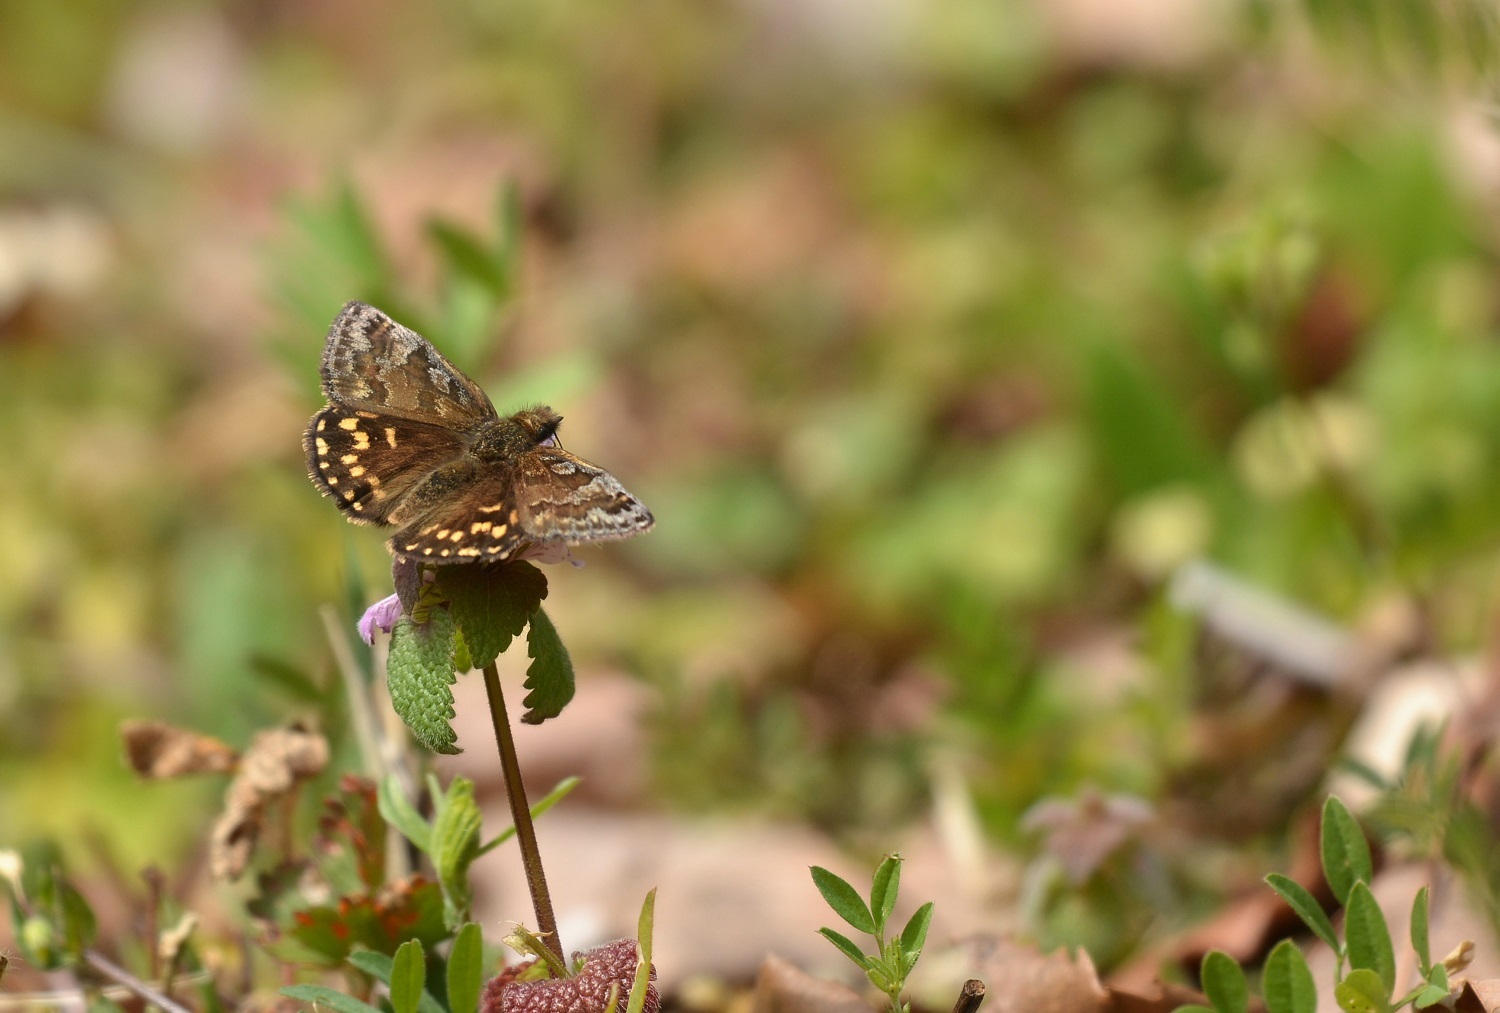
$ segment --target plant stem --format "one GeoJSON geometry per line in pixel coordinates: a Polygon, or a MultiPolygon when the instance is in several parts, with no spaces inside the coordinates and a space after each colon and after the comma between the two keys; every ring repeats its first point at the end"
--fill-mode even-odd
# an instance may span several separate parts
{"type": "Polygon", "coordinates": [[[86,950],[83,955],[84,962],[100,975],[114,981],[145,1001],[158,1007],[166,1013],[190,1013],[187,1007],[174,1001],[161,992],[132,975],[94,950],[86,950]]]}
{"type": "Polygon", "coordinates": [[[986,987],[983,981],[976,979],[969,979],[965,983],[955,1004],[953,1013],[975,1013],[984,1000],[986,993],[986,987]]]}
{"type": "Polygon", "coordinates": [[[538,926],[538,933],[557,957],[560,966],[566,967],[543,868],[499,679],[495,663],[491,662],[483,668],[484,682],[514,825],[538,926]]]}

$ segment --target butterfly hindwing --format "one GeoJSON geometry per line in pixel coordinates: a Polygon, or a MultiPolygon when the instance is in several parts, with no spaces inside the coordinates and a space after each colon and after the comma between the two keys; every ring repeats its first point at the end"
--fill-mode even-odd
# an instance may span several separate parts
{"type": "Polygon", "coordinates": [[[415,521],[396,533],[387,544],[394,554],[432,563],[499,562],[511,557],[534,542],[521,528],[517,509],[510,493],[510,483],[504,475],[493,475],[466,488],[461,496],[415,521]]]}
{"type": "Polygon", "coordinates": [[[354,522],[384,525],[401,521],[395,516],[407,494],[440,464],[460,457],[466,450],[462,434],[440,427],[332,403],[314,416],[304,437],[309,473],[315,485],[354,522]]]}
{"type": "Polygon", "coordinates": [[[482,388],[445,359],[424,337],[399,324],[378,309],[359,302],[348,302],[330,327],[321,363],[323,390],[331,403],[463,431],[498,417],[482,388]]]}

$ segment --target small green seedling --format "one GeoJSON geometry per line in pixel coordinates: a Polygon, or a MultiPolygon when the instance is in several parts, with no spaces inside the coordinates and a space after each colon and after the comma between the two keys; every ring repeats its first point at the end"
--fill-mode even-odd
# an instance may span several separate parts
{"type": "Polygon", "coordinates": [[[912,915],[899,935],[886,937],[887,924],[896,902],[899,884],[901,859],[899,855],[890,855],[883,860],[875,872],[868,904],[849,883],[826,869],[814,866],[810,869],[814,882],[825,901],[850,926],[875,938],[875,954],[865,954],[853,941],[831,928],[823,927],[818,931],[863,970],[871,984],[889,997],[891,1013],[909,1013],[909,1005],[900,1000],[906,981],[922,951],[933,911],[932,901],[924,904],[912,915]]]}
{"type": "MultiPolygon", "coordinates": [[[[1391,1013],[1404,1007],[1424,1009],[1442,1002],[1450,993],[1449,977],[1468,951],[1462,945],[1452,958],[1434,964],[1430,956],[1427,887],[1417,891],[1410,920],[1410,938],[1421,980],[1409,991],[1397,997],[1395,952],[1387,923],[1370,889],[1373,867],[1369,846],[1355,818],[1337,797],[1329,796],[1323,809],[1320,840],[1323,872],[1336,901],[1344,910],[1344,940],[1340,939],[1328,914],[1306,888],[1288,877],[1276,873],[1265,877],[1268,883],[1336,957],[1334,998],[1345,1013],[1391,1013]]],[[[1268,1013],[1316,1013],[1317,993],[1312,974],[1301,952],[1290,939],[1280,941],[1266,959],[1261,978],[1263,1000],[1268,1013]]],[[[1176,1013],[1247,1013],[1249,994],[1244,971],[1229,955],[1219,951],[1209,951],[1201,965],[1201,983],[1212,1007],[1184,1006],[1176,1013]]]]}

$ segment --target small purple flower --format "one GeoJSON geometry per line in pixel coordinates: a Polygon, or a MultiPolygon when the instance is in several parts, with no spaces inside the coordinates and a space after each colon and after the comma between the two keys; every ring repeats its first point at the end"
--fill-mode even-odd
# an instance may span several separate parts
{"type": "Polygon", "coordinates": [[[368,644],[373,645],[375,627],[385,632],[389,633],[403,613],[403,607],[398,595],[393,594],[378,601],[367,608],[358,623],[358,630],[363,640],[368,644]]]}

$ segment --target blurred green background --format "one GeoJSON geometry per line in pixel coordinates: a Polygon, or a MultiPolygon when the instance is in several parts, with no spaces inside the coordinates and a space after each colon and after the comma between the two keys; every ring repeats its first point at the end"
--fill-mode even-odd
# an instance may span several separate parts
{"type": "Polygon", "coordinates": [[[1500,151],[1489,100],[1494,28],[1483,4],[1391,4],[1392,15],[1340,3],[748,0],[635,2],[262,0],[138,3],[0,3],[0,844],[36,832],[105,834],[128,863],[196,849],[216,786],[131,788],[114,732],[122,717],[162,717],[242,744],[253,730],[307,709],[280,671],[326,681],[333,670],[317,607],[332,601],[346,614],[388,589],[381,535],[348,527],[308,484],[298,439],[319,399],[315,366],[327,324],[347,298],[371,300],[431,338],[506,408],[542,399],[567,415],[566,446],[612,470],[656,512],[657,531],[552,576],[551,608],[581,670],[623,669],[651,686],[652,806],[761,812],[870,838],[923,812],[935,763],[959,771],[993,839],[1016,844],[1018,816],[1037,799],[1090,785],[1159,799],[1192,762],[1193,625],[1164,604],[1164,578],[1198,554],[1350,625],[1392,599],[1414,604],[1429,648],[1474,650],[1493,620],[1500,546],[1500,352],[1495,250],[1500,151]]]}

